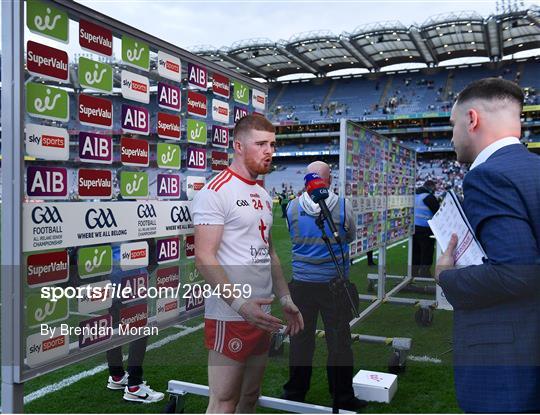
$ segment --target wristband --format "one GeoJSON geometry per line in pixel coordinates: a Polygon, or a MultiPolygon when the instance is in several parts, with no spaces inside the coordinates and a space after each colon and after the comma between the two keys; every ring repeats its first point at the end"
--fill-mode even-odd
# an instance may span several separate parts
{"type": "Polygon", "coordinates": [[[248,301],[244,298],[240,297],[235,299],[234,299],[230,306],[235,312],[239,313],[240,308],[248,301]]]}
{"type": "Polygon", "coordinates": [[[280,302],[282,306],[284,306],[288,303],[291,302],[292,304],[292,299],[290,294],[287,294],[280,297],[280,302]]]}

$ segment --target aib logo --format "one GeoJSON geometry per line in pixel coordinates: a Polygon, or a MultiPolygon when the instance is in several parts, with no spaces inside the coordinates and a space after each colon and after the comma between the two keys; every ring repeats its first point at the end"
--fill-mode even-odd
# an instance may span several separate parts
{"type": "Polygon", "coordinates": [[[101,229],[105,227],[110,228],[113,226],[118,226],[116,222],[115,218],[110,208],[104,209],[95,209],[93,208],[88,210],[85,217],[86,226],[90,229],[94,229],[97,227],[101,229]]]}
{"type": "Polygon", "coordinates": [[[139,218],[142,219],[156,218],[156,213],[153,205],[149,205],[141,204],[137,206],[137,213],[139,218]]]}
{"type": "Polygon", "coordinates": [[[188,221],[192,221],[191,215],[187,206],[175,206],[171,209],[170,214],[171,220],[175,223],[185,222],[188,221]]]}
{"type": "Polygon", "coordinates": [[[61,215],[56,207],[45,207],[45,208],[38,206],[33,209],[31,214],[33,222],[36,224],[46,223],[44,224],[63,222],[61,215]]]}

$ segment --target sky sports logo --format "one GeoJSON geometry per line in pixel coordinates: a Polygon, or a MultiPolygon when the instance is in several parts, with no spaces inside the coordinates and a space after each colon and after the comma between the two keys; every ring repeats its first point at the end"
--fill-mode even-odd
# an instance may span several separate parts
{"type": "Polygon", "coordinates": [[[212,116],[213,120],[218,122],[225,123],[229,123],[229,103],[215,99],[212,99],[212,116]]]}
{"type": "Polygon", "coordinates": [[[180,65],[173,62],[169,60],[166,60],[165,63],[165,69],[167,69],[167,70],[175,73],[179,73],[180,71],[180,65]]]}
{"type": "Polygon", "coordinates": [[[148,87],[146,84],[135,81],[132,81],[131,84],[131,88],[133,91],[145,93],[148,92],[148,87]]]}
{"type": "Polygon", "coordinates": [[[197,176],[188,176],[186,179],[186,191],[188,200],[192,200],[196,193],[202,189],[206,183],[206,179],[205,177],[197,176]]]}
{"type": "Polygon", "coordinates": [[[69,352],[69,343],[67,335],[54,336],[44,335],[38,332],[27,337],[26,342],[26,354],[28,366],[33,367],[39,366],[46,362],[54,360],[68,354],[69,352]]]}
{"type": "Polygon", "coordinates": [[[27,124],[25,130],[25,143],[26,153],[29,155],[47,160],[67,160],[69,157],[69,136],[67,130],[65,129],[34,124],[27,124]]]}
{"type": "Polygon", "coordinates": [[[41,142],[43,147],[64,148],[65,146],[66,141],[64,137],[58,136],[43,135],[42,138],[42,142],[41,142]]]}
{"type": "Polygon", "coordinates": [[[150,100],[149,87],[149,80],[147,77],[124,70],[122,70],[121,75],[121,88],[122,96],[127,99],[143,103],[148,104],[150,100]]]}
{"type": "Polygon", "coordinates": [[[140,242],[128,243],[121,244],[120,248],[121,252],[120,259],[120,266],[122,270],[126,270],[145,267],[148,266],[148,243],[144,241],[140,242]]]}
{"type": "Polygon", "coordinates": [[[158,63],[158,74],[163,77],[174,81],[181,82],[181,63],[179,58],[173,56],[162,51],[158,51],[157,61],[158,63]]]}
{"type": "Polygon", "coordinates": [[[134,260],[142,258],[145,258],[147,254],[146,251],[146,249],[135,249],[137,250],[132,250],[129,254],[129,259],[134,260]]]}
{"type": "Polygon", "coordinates": [[[266,95],[264,92],[254,89],[253,88],[252,95],[252,106],[257,109],[262,110],[264,111],[266,106],[266,95]]]}

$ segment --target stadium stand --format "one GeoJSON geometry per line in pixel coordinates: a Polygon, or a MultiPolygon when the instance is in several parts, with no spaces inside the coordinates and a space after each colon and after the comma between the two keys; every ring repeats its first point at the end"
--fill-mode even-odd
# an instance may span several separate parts
{"type": "Polygon", "coordinates": [[[499,68],[494,68],[492,63],[475,65],[450,69],[440,68],[436,69],[416,70],[410,72],[372,75],[364,77],[347,77],[340,79],[317,79],[306,82],[275,84],[269,84],[270,117],[274,122],[293,121],[304,123],[311,123],[323,121],[335,121],[344,116],[355,119],[383,118],[387,115],[402,115],[434,111],[441,112],[449,112],[456,94],[473,80],[485,77],[501,77],[518,82],[528,93],[527,104],[534,105],[539,99],[535,92],[540,90],[540,79],[537,75],[538,71],[538,60],[525,63],[505,63],[499,68]]]}

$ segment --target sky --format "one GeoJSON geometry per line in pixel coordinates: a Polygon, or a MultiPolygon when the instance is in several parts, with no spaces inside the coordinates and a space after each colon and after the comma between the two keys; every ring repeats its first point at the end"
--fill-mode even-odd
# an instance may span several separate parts
{"type": "MultiPolygon", "coordinates": [[[[273,41],[287,40],[296,34],[309,31],[328,30],[336,34],[353,31],[359,26],[382,21],[399,21],[406,26],[423,24],[428,18],[438,14],[465,11],[474,11],[484,17],[495,14],[497,0],[455,0],[451,1],[403,0],[338,0],[330,1],[280,0],[252,1],[246,0],[231,1],[219,0],[77,0],[82,4],[185,49],[201,45],[208,45],[215,48],[228,47],[238,41],[255,38],[267,38],[273,41]]],[[[525,7],[535,4],[540,4],[540,1],[524,1],[525,7]]]]}

